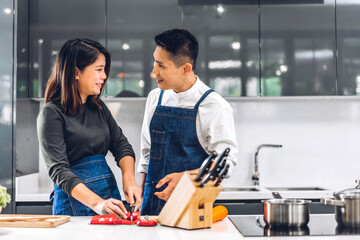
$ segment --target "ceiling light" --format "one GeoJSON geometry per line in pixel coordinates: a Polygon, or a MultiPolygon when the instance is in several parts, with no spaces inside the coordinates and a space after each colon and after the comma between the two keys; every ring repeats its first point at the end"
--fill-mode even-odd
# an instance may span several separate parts
{"type": "Polygon", "coordinates": [[[216,8],[217,12],[220,14],[224,13],[225,10],[222,4],[218,4],[218,6],[216,8]]]}
{"type": "Polygon", "coordinates": [[[11,14],[11,12],[12,12],[10,8],[6,8],[3,10],[5,14],[11,14]]]}
{"type": "Polygon", "coordinates": [[[123,51],[124,50],[128,50],[130,47],[128,43],[124,43],[122,46],[123,51]]]}
{"type": "Polygon", "coordinates": [[[280,71],[283,72],[287,72],[288,68],[286,65],[280,65],[280,71]]]}
{"type": "Polygon", "coordinates": [[[239,50],[241,46],[240,42],[238,41],[236,41],[232,43],[231,46],[234,50],[239,50]]]}

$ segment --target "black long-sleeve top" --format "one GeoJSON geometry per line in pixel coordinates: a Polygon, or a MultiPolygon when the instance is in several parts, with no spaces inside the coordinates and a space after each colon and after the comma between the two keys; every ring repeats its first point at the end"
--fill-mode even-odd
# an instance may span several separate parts
{"type": "Polygon", "coordinates": [[[57,184],[64,192],[70,194],[72,190],[77,184],[82,183],[81,179],[70,170],[70,163],[81,159],[88,156],[103,154],[106,155],[109,149],[114,156],[117,163],[125,156],[132,156],[135,160],[135,155],[132,147],[123,133],[121,128],[117,124],[104,102],[100,100],[99,104],[104,109],[100,110],[90,107],[89,103],[82,104],[81,112],[77,113],[73,116],[66,115],[62,110],[59,104],[49,102],[42,107],[37,119],[37,126],[38,136],[43,156],[48,169],[48,173],[53,182],[57,184]]]}

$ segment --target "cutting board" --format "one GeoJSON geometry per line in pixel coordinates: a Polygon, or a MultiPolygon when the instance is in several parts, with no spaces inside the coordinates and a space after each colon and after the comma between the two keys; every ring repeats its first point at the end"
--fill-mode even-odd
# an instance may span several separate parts
{"type": "Polygon", "coordinates": [[[0,227],[8,227],[31,228],[52,228],[70,221],[70,216],[62,215],[30,215],[8,214],[0,214],[0,227]]]}

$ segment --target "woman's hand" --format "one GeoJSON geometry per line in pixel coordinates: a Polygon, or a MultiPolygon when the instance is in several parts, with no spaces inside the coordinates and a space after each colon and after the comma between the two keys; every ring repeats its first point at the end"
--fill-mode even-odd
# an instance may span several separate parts
{"type": "Polygon", "coordinates": [[[136,205],[135,206],[135,211],[136,211],[141,208],[142,200],[142,190],[136,182],[135,179],[135,173],[134,175],[135,169],[135,159],[130,156],[126,156],[119,160],[119,167],[121,168],[122,174],[123,185],[123,189],[126,199],[126,201],[132,206],[136,205]]]}
{"type": "Polygon", "coordinates": [[[126,200],[131,206],[135,206],[135,211],[139,210],[141,208],[142,202],[142,190],[136,182],[134,178],[130,177],[131,178],[123,178],[123,189],[126,200]]]}
{"type": "Polygon", "coordinates": [[[101,215],[108,214],[116,214],[120,216],[121,217],[126,219],[126,213],[127,213],[126,209],[121,201],[116,199],[111,198],[105,200],[93,192],[82,183],[80,183],[74,187],[71,193],[71,196],[90,208],[97,213],[101,215]]]}
{"type": "Polygon", "coordinates": [[[109,198],[111,199],[105,199],[107,200],[101,199],[93,208],[93,210],[100,215],[111,214],[116,214],[122,218],[125,219],[127,218],[127,211],[125,207],[121,201],[113,198],[109,198]]]}

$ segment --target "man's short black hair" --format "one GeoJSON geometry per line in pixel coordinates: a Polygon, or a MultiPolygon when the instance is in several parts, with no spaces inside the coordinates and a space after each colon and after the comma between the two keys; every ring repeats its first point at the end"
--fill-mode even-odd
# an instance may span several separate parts
{"type": "Polygon", "coordinates": [[[190,62],[192,65],[192,69],[195,71],[196,61],[198,54],[199,48],[197,39],[188,31],[184,29],[171,29],[173,30],[168,30],[155,36],[155,40],[156,44],[164,49],[170,53],[169,59],[174,62],[174,64],[178,67],[187,62],[190,62]]]}

